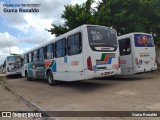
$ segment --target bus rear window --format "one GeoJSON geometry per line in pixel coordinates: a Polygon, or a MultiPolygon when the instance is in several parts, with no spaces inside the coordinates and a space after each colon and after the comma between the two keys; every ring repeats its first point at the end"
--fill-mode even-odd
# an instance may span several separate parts
{"type": "Polygon", "coordinates": [[[117,40],[116,31],[113,29],[109,29],[105,27],[96,26],[92,27],[94,26],[91,26],[87,27],[88,34],[89,44],[92,50],[97,51],[115,51],[117,48],[117,40]]]}
{"type": "Polygon", "coordinates": [[[134,35],[135,47],[154,47],[154,41],[152,36],[151,35],[143,34],[136,34],[134,35]]]}

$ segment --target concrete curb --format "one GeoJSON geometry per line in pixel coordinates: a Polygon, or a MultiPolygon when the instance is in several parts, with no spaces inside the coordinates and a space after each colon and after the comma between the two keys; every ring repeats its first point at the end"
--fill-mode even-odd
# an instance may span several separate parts
{"type": "Polygon", "coordinates": [[[17,97],[29,107],[34,110],[38,112],[42,112],[42,113],[47,115],[49,117],[45,117],[39,119],[46,120],[57,120],[53,117],[50,117],[44,110],[34,103],[30,101],[26,98],[12,89],[5,83],[2,82],[4,81],[0,81],[0,83],[5,89],[9,91],[17,97]]]}

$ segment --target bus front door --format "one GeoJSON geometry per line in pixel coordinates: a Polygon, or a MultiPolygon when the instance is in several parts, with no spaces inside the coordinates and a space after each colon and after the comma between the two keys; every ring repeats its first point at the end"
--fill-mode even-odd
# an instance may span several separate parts
{"type": "Polygon", "coordinates": [[[127,38],[119,40],[119,44],[120,54],[120,59],[121,73],[123,75],[129,75],[133,74],[134,70],[133,72],[133,62],[132,55],[131,44],[131,40],[130,38],[127,38]]]}

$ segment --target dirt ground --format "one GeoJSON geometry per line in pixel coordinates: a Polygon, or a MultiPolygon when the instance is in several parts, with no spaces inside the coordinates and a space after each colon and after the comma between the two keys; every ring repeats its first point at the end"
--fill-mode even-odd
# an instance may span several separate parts
{"type": "MultiPolygon", "coordinates": [[[[12,93],[8,91],[1,85],[0,86],[0,111],[24,111],[22,110],[28,111],[32,111],[34,110],[30,108],[25,104],[17,97],[12,94],[12,93]]],[[[15,120],[19,120],[22,118],[0,118],[0,120],[12,120],[10,119],[15,120]]],[[[33,118],[24,118],[24,120],[33,120],[33,118]]]]}
{"type": "MultiPolygon", "coordinates": [[[[6,84],[12,89],[26,98],[33,103],[47,111],[160,111],[160,70],[155,71],[147,73],[139,74],[132,76],[125,76],[107,77],[100,79],[94,80],[90,80],[74,82],[62,82],[55,86],[49,86],[45,80],[38,80],[28,81],[24,78],[18,78],[6,79],[6,84]]],[[[124,120],[149,120],[151,119],[156,120],[160,120],[160,118],[141,118],[134,117],[130,118],[88,118],[86,119],[98,120],[96,119],[119,120],[117,119],[124,120]]],[[[76,118],[78,120],[84,120],[84,118],[76,118]]],[[[65,118],[69,120],[72,118],[65,118]]],[[[57,119],[65,119],[61,118],[57,119]]]]}

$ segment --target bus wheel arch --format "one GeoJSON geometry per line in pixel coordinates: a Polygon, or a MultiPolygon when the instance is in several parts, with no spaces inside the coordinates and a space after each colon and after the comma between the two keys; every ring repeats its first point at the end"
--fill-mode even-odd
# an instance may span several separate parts
{"type": "Polygon", "coordinates": [[[57,81],[55,80],[54,79],[52,72],[49,68],[46,73],[47,79],[49,85],[54,86],[57,84],[57,81]]]}

